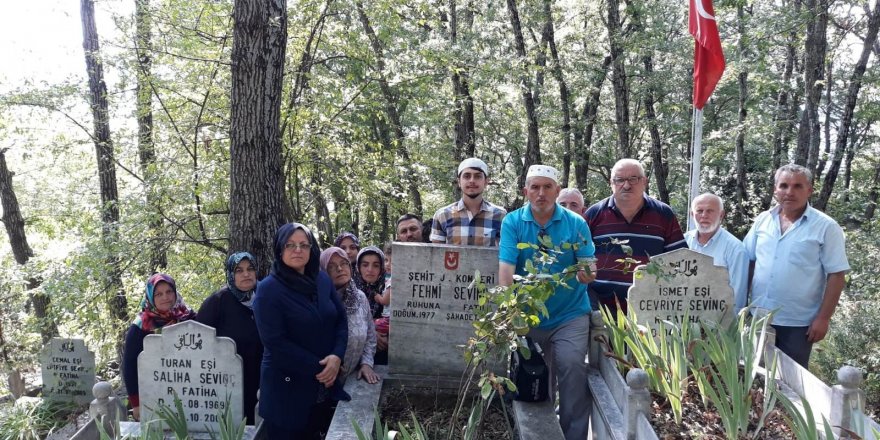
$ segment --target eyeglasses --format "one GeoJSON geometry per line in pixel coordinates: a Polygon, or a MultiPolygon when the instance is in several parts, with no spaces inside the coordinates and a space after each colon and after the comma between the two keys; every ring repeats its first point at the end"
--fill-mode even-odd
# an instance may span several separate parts
{"type": "Polygon", "coordinates": [[[634,185],[641,181],[644,176],[633,176],[626,178],[620,177],[616,177],[611,180],[616,186],[620,186],[624,185],[627,181],[630,185],[634,185]]]}
{"type": "Polygon", "coordinates": [[[297,244],[293,243],[286,243],[284,246],[284,250],[287,251],[300,251],[309,250],[312,244],[308,243],[301,243],[297,244]]]}
{"type": "Polygon", "coordinates": [[[337,264],[328,264],[327,267],[327,271],[330,272],[339,272],[345,270],[350,270],[351,266],[347,263],[341,263],[337,264]]]}

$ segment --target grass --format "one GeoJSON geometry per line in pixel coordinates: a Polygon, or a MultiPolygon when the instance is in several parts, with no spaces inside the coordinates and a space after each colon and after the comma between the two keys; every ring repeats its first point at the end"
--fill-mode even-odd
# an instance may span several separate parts
{"type": "Polygon", "coordinates": [[[68,423],[68,416],[77,408],[75,404],[45,400],[40,401],[17,403],[4,410],[0,410],[0,440],[37,440],[42,439],[68,423]]]}

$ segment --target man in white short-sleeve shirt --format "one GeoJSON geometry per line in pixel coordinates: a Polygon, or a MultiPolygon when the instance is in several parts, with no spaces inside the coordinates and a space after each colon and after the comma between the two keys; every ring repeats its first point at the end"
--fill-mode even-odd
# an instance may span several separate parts
{"type": "Polygon", "coordinates": [[[778,205],[760,214],[743,242],[754,268],[751,286],[752,306],[777,311],[771,322],[777,333],[776,346],[806,368],[813,343],[821,341],[826,335],[845,282],[845,274],[850,268],[845,252],[845,238],[842,229],[832,218],[810,206],[808,202],[813,190],[811,183],[812,177],[809,170],[799,165],[790,164],[779,168],[775,174],[774,195],[778,205]]]}

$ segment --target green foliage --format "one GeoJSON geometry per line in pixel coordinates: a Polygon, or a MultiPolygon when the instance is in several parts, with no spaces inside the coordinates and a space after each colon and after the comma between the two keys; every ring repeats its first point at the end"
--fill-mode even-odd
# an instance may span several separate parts
{"type": "MultiPolygon", "coordinates": [[[[817,425],[811,405],[805,400],[801,400],[800,403],[803,413],[799,409],[797,405],[779,388],[775,386],[771,388],[776,398],[786,412],[790,427],[798,440],[812,440],[820,438],[820,431],[817,425]]],[[[835,438],[829,421],[823,415],[822,420],[822,427],[821,436],[829,440],[835,438]]]]}
{"type": "Polygon", "coordinates": [[[182,402],[174,391],[173,408],[163,403],[159,403],[159,406],[154,411],[159,420],[169,427],[175,437],[179,440],[185,440],[189,439],[186,417],[183,407],[182,402]]]}
{"type": "Polygon", "coordinates": [[[66,425],[68,421],[67,417],[77,406],[68,403],[45,400],[41,400],[37,402],[26,401],[22,403],[17,403],[7,409],[0,409],[0,440],[40,440],[57,429],[66,425]]]}
{"type": "MultiPolygon", "coordinates": [[[[648,376],[650,389],[664,396],[668,399],[673,416],[677,423],[681,423],[682,405],[689,379],[689,355],[692,346],[697,340],[690,325],[678,325],[665,320],[655,327],[638,325],[635,313],[625,314],[618,308],[616,316],[611,316],[607,308],[602,307],[603,318],[610,331],[610,348],[613,352],[614,358],[620,361],[622,365],[634,366],[644,369],[648,376]]],[[[688,322],[687,315],[683,321],[688,322]]]]}
{"type": "Polygon", "coordinates": [[[241,420],[235,420],[233,417],[230,402],[230,396],[227,395],[226,402],[224,409],[220,412],[219,423],[219,437],[209,430],[212,440],[240,440],[243,438],[246,427],[246,418],[242,418],[241,420]]]}
{"type": "Polygon", "coordinates": [[[710,322],[678,325],[669,321],[662,321],[655,326],[650,324],[640,325],[635,313],[624,314],[619,310],[614,317],[603,307],[603,318],[609,333],[607,355],[613,357],[624,368],[640,367],[648,374],[650,389],[666,398],[676,422],[681,424],[684,402],[689,382],[695,381],[704,405],[711,404],[719,413],[727,438],[737,438],[748,433],[749,417],[752,407],[754,388],[770,315],[748,321],[747,309],[742,310],[737,319],[725,326],[710,322]]]}
{"type": "Polygon", "coordinates": [[[727,438],[735,438],[747,433],[749,426],[749,415],[752,410],[753,396],[753,387],[758,371],[769,321],[769,315],[754,319],[748,322],[747,309],[743,308],[736,321],[725,327],[709,323],[702,326],[702,337],[694,341],[693,363],[691,369],[701,391],[717,410],[722,421],[727,438]]]}
{"type": "Polygon", "coordinates": [[[866,395],[867,406],[875,411],[880,407],[880,323],[875,317],[880,315],[880,284],[876,282],[875,270],[877,258],[880,258],[880,241],[870,229],[863,231],[849,231],[847,239],[847,253],[852,270],[848,275],[848,283],[831,323],[826,339],[817,344],[811,357],[811,370],[826,383],[832,384],[837,383],[836,371],[843,365],[849,365],[863,370],[865,377],[862,388],[866,395]]]}

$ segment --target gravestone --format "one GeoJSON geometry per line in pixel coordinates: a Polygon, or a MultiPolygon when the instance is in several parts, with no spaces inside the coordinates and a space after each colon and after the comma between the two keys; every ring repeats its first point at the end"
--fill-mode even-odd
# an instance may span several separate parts
{"type": "Polygon", "coordinates": [[[471,286],[476,270],[483,282],[490,288],[497,283],[498,260],[497,248],[485,247],[468,247],[439,244],[393,243],[392,296],[389,341],[389,369],[392,374],[460,378],[466,367],[463,355],[468,338],[474,335],[473,322],[477,316],[479,291],[471,286]]]}
{"type": "Polygon", "coordinates": [[[711,321],[725,325],[733,319],[734,299],[726,267],[714,266],[713,258],[689,249],[680,249],[652,257],[650,262],[657,264],[661,272],[660,276],[648,273],[647,265],[637,266],[634,275],[634,282],[628,293],[628,308],[635,312],[639,322],[651,325],[654,330],[664,320],[679,324],[687,321],[693,323],[704,321],[711,321]]]}
{"type": "Polygon", "coordinates": [[[87,349],[82,339],[52,338],[47,346],[41,351],[40,360],[42,369],[43,391],[43,397],[49,400],[74,402],[78,404],[86,404],[92,401],[92,389],[95,384],[95,355],[87,349]]]}
{"type": "Polygon", "coordinates": [[[138,380],[142,423],[157,419],[156,413],[161,403],[174,409],[175,396],[181,400],[189,432],[219,431],[220,415],[229,403],[233,420],[237,423],[243,419],[242,360],[236,352],[235,342],[227,337],[216,337],[216,330],[212,327],[193,321],[186,321],[163,328],[161,334],[149,334],[144,341],[144,349],[138,357],[138,380]]]}

